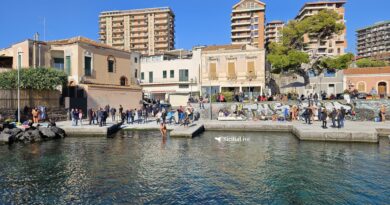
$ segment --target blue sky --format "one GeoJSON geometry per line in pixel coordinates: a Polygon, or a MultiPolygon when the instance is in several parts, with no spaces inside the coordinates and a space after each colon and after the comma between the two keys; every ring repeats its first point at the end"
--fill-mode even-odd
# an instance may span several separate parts
{"type": "MultiPolygon", "coordinates": [[[[168,6],[172,8],[176,16],[176,48],[182,48],[189,49],[196,45],[226,44],[230,43],[230,15],[232,6],[240,0],[61,0],[3,0],[0,9],[0,48],[7,47],[13,43],[32,37],[35,32],[39,32],[43,40],[43,19],[46,18],[46,40],[67,38],[79,35],[98,40],[98,16],[101,11],[133,9],[153,7],[161,7],[168,6]]],[[[390,0],[347,0],[346,9],[348,52],[355,52],[355,33],[356,29],[372,24],[379,21],[390,20],[390,0]]],[[[263,0],[267,5],[266,15],[268,21],[279,19],[286,21],[295,17],[302,5],[310,0],[263,0]]]]}

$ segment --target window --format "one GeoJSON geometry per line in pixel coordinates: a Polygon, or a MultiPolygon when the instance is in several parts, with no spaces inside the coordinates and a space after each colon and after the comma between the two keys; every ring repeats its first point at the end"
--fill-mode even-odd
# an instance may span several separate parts
{"type": "Polygon", "coordinates": [[[135,64],[136,63],[138,63],[138,58],[136,56],[134,59],[135,64]]]}
{"type": "Polygon", "coordinates": [[[337,53],[340,54],[341,53],[341,49],[339,48],[337,48],[337,53]]]}
{"type": "Polygon", "coordinates": [[[209,79],[212,80],[216,79],[217,78],[216,67],[216,63],[210,63],[209,66],[209,79]]]}
{"type": "Polygon", "coordinates": [[[92,57],[88,56],[85,56],[84,59],[84,68],[85,76],[91,76],[92,74],[92,57]]]}
{"type": "Polygon", "coordinates": [[[120,84],[121,86],[125,86],[128,85],[128,81],[126,77],[122,76],[120,79],[120,84]]]}
{"type": "Polygon", "coordinates": [[[189,84],[179,84],[179,88],[189,88],[189,84]]]}
{"type": "Polygon", "coordinates": [[[149,72],[149,83],[153,83],[153,72],[149,72]]]}
{"type": "Polygon", "coordinates": [[[115,58],[113,56],[109,56],[107,59],[108,67],[108,72],[112,73],[115,72],[115,58]]]}
{"type": "Polygon", "coordinates": [[[364,87],[366,87],[364,82],[360,82],[357,84],[357,88],[359,92],[366,92],[366,88],[364,87]]]}
{"type": "Polygon", "coordinates": [[[255,65],[253,61],[249,62],[247,62],[247,73],[249,77],[255,76],[255,65]]]}
{"type": "Polygon", "coordinates": [[[58,69],[59,70],[64,70],[64,59],[62,58],[55,58],[53,59],[54,63],[54,68],[58,69]]]}
{"type": "Polygon", "coordinates": [[[134,74],[135,78],[138,78],[138,69],[135,69],[135,76],[134,74]]]}
{"type": "Polygon", "coordinates": [[[144,72],[141,72],[141,80],[144,80],[144,72]]]}
{"type": "Polygon", "coordinates": [[[235,63],[233,62],[229,62],[228,65],[228,78],[234,78],[236,76],[235,67],[235,63]]]}
{"type": "Polygon", "coordinates": [[[188,74],[188,69],[180,69],[179,72],[179,81],[182,82],[188,81],[188,77],[190,76],[188,76],[189,72],[188,74]]]}
{"type": "Polygon", "coordinates": [[[66,60],[65,64],[67,76],[68,75],[72,74],[71,73],[71,56],[66,56],[66,60]]]}
{"type": "Polygon", "coordinates": [[[324,77],[336,77],[336,75],[335,70],[325,70],[324,75],[324,77]]]}
{"type": "Polygon", "coordinates": [[[174,78],[174,70],[170,70],[170,78],[174,78]]]}
{"type": "Polygon", "coordinates": [[[163,72],[163,78],[166,79],[167,77],[167,71],[165,69],[163,72]]]}

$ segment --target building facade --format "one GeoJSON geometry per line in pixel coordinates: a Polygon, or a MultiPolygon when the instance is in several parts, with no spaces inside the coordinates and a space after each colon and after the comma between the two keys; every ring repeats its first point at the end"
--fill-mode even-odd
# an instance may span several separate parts
{"type": "Polygon", "coordinates": [[[265,9],[266,5],[262,2],[257,0],[242,0],[233,7],[231,18],[231,34],[232,44],[248,44],[257,47],[261,49],[264,48],[264,44],[265,40],[264,36],[265,16],[265,9]]]}
{"type": "Polygon", "coordinates": [[[370,26],[357,30],[357,55],[360,57],[368,57],[380,60],[384,60],[390,63],[390,20],[385,22],[380,22],[370,26]]]}
{"type": "Polygon", "coordinates": [[[256,96],[265,93],[265,53],[264,49],[260,49],[249,45],[222,45],[220,46],[209,46],[202,49],[202,56],[201,65],[202,69],[201,74],[201,89],[202,95],[209,94],[214,94],[220,92],[242,92],[247,96],[251,95],[256,96]]]}
{"type": "Polygon", "coordinates": [[[0,62],[8,62],[9,69],[42,67],[51,68],[63,71],[68,74],[68,87],[63,89],[63,97],[69,98],[68,105],[70,107],[76,106],[83,109],[103,107],[108,104],[117,107],[121,104],[127,107],[138,107],[142,96],[141,88],[137,85],[136,80],[140,67],[140,54],[136,53],[132,53],[108,46],[83,37],[76,37],[74,38],[44,42],[40,41],[28,40],[12,45],[10,48],[0,50],[0,62]],[[73,105],[72,99],[75,100],[73,105]]]}
{"type": "Polygon", "coordinates": [[[280,21],[276,20],[268,23],[267,24],[265,28],[265,39],[266,45],[267,45],[272,42],[276,42],[277,43],[281,42],[282,34],[282,30],[285,24],[283,21],[280,21]]]}
{"type": "Polygon", "coordinates": [[[145,95],[153,99],[158,99],[169,102],[174,106],[186,105],[190,96],[199,96],[199,79],[201,59],[201,48],[195,48],[191,51],[180,50],[168,52],[161,55],[147,56],[141,57],[141,67],[140,84],[142,87],[145,95]]]}
{"type": "Polygon", "coordinates": [[[160,54],[166,51],[174,49],[175,37],[174,23],[175,17],[174,12],[169,8],[165,7],[163,8],[155,8],[134,10],[114,11],[108,11],[100,13],[99,18],[99,33],[101,42],[119,49],[138,52],[145,55],[149,55],[160,54]]]}
{"type": "MultiPolygon", "coordinates": [[[[330,39],[319,42],[315,39],[310,37],[310,35],[306,34],[303,41],[308,45],[304,50],[311,56],[336,56],[345,54],[345,50],[347,46],[346,33],[346,28],[341,34],[336,34],[330,39]]],[[[341,1],[319,1],[307,3],[302,7],[295,19],[300,21],[308,17],[316,14],[320,11],[326,9],[335,11],[342,17],[340,21],[341,23],[345,23],[345,11],[344,4],[347,2],[343,0],[341,1]]]]}
{"type": "Polygon", "coordinates": [[[352,90],[357,89],[361,93],[372,94],[373,91],[382,98],[390,96],[390,67],[376,67],[374,68],[351,68],[344,70],[344,77],[343,81],[344,85],[347,89],[352,90]]]}

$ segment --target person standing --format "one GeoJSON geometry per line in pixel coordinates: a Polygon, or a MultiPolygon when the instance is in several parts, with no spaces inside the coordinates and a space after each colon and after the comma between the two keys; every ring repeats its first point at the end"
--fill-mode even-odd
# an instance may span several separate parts
{"type": "Polygon", "coordinates": [[[200,109],[204,109],[204,101],[202,100],[204,100],[202,95],[201,97],[200,95],[199,100],[199,105],[200,109]]]}
{"type": "Polygon", "coordinates": [[[119,115],[122,116],[123,112],[123,108],[121,104],[119,107],[119,115]]]}
{"type": "Polygon", "coordinates": [[[103,125],[104,113],[102,108],[100,108],[98,112],[99,126],[102,127],[103,125]]]}
{"type": "Polygon", "coordinates": [[[340,127],[343,128],[344,126],[345,121],[346,109],[343,107],[341,107],[340,112],[340,127]]]}
{"type": "Polygon", "coordinates": [[[77,126],[78,125],[79,117],[79,113],[78,109],[75,109],[73,113],[74,118],[75,122],[75,125],[73,126],[77,126]]]}
{"type": "Polygon", "coordinates": [[[385,105],[381,105],[380,109],[379,116],[381,122],[385,122],[386,120],[386,109],[385,105]]]}
{"type": "Polygon", "coordinates": [[[78,115],[79,113],[79,118],[80,126],[82,126],[83,113],[81,108],[80,110],[79,108],[79,112],[78,115]]]}
{"type": "Polygon", "coordinates": [[[116,109],[113,107],[111,107],[110,112],[112,118],[112,122],[115,122],[116,109]]]}
{"type": "Polygon", "coordinates": [[[331,111],[332,126],[333,127],[335,128],[336,126],[337,115],[337,111],[336,108],[333,108],[332,113],[331,111]]]}
{"type": "Polygon", "coordinates": [[[323,129],[327,129],[327,118],[328,116],[326,108],[325,107],[321,109],[320,107],[320,110],[322,110],[321,113],[322,127],[323,129]]]}
{"type": "Polygon", "coordinates": [[[311,121],[312,114],[312,110],[311,107],[306,107],[305,111],[304,112],[305,123],[308,124],[312,124],[311,121]]]}
{"type": "Polygon", "coordinates": [[[93,111],[91,107],[90,109],[88,109],[87,113],[89,124],[90,126],[92,124],[93,120],[93,111]]]}
{"type": "Polygon", "coordinates": [[[34,108],[32,109],[33,123],[38,123],[39,116],[39,112],[38,112],[37,108],[34,108]]]}

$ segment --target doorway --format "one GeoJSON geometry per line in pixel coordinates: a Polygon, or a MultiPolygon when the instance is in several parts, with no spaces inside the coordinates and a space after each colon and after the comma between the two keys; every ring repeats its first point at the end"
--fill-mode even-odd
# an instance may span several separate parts
{"type": "Polygon", "coordinates": [[[380,97],[380,98],[384,98],[387,94],[387,83],[385,82],[379,82],[378,85],[378,93],[380,97]]]}

